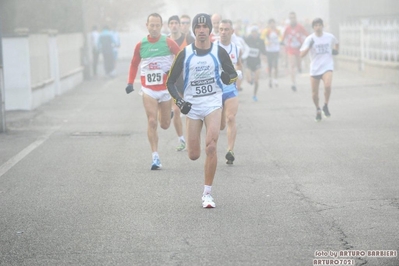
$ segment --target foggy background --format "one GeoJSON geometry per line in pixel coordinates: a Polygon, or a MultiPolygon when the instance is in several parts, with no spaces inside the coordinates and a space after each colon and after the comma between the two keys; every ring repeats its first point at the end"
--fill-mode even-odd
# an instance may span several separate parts
{"type": "Polygon", "coordinates": [[[364,18],[387,18],[399,16],[399,1],[391,0],[376,1],[372,0],[264,0],[241,1],[235,0],[224,0],[214,1],[210,0],[196,1],[155,0],[149,1],[125,0],[3,0],[0,3],[0,13],[3,34],[14,34],[16,29],[22,28],[29,29],[29,33],[38,33],[47,29],[56,29],[59,33],[88,32],[94,24],[98,26],[108,25],[120,31],[137,31],[142,30],[146,32],[145,25],[146,17],[153,12],[160,12],[165,22],[172,15],[188,14],[192,17],[199,12],[220,13],[224,18],[228,18],[234,21],[241,20],[248,23],[263,23],[272,18],[276,19],[280,23],[288,18],[288,13],[292,11],[296,12],[300,23],[307,23],[317,16],[324,19],[326,28],[338,36],[338,24],[345,21],[364,18]]]}

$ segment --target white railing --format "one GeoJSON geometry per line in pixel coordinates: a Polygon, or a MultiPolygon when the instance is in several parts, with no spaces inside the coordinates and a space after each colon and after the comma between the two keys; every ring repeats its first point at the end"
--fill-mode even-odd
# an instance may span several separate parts
{"type": "Polygon", "coordinates": [[[360,21],[348,22],[340,24],[339,30],[340,34],[340,54],[349,57],[357,60],[361,63],[367,60],[374,61],[399,63],[399,24],[398,20],[362,20],[360,21]]]}

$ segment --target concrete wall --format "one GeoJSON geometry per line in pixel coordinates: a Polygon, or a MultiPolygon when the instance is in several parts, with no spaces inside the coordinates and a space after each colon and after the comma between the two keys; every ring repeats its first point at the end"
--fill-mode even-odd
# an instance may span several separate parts
{"type": "Polygon", "coordinates": [[[31,110],[49,101],[55,97],[73,88],[83,81],[83,69],[81,65],[81,48],[83,45],[83,38],[81,34],[55,35],[52,33],[27,35],[8,37],[3,37],[4,75],[5,99],[5,106],[6,110],[31,110]]]}
{"type": "Polygon", "coordinates": [[[356,75],[360,75],[365,77],[385,80],[385,81],[393,83],[399,84],[399,63],[389,62],[382,62],[370,60],[364,60],[361,62],[360,58],[355,58],[341,55],[336,58],[336,69],[345,71],[356,72],[356,75]]]}

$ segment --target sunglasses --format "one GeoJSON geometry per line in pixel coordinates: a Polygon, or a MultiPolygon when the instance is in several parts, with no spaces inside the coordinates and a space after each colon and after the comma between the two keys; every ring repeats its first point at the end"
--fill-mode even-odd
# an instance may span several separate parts
{"type": "Polygon", "coordinates": [[[187,24],[187,25],[191,23],[189,22],[181,22],[181,24],[187,24]]]}

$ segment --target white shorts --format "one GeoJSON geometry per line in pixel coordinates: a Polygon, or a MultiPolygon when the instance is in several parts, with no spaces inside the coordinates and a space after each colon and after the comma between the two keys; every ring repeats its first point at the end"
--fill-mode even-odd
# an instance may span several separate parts
{"type": "Polygon", "coordinates": [[[141,87],[142,92],[151,97],[157,100],[159,102],[157,103],[168,101],[171,99],[171,95],[170,95],[168,90],[167,89],[159,91],[155,91],[144,87],[141,87]]]}
{"type": "Polygon", "coordinates": [[[197,108],[199,109],[192,108],[186,116],[191,119],[196,120],[200,119],[201,120],[203,121],[207,115],[218,109],[223,108],[220,106],[210,106],[212,107],[207,107],[197,108]]]}

